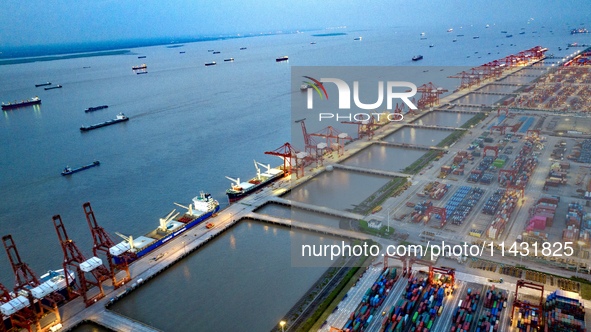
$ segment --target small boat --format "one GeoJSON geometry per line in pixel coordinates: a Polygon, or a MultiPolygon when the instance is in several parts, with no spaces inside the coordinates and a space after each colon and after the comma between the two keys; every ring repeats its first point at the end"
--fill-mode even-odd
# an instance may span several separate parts
{"type": "Polygon", "coordinates": [[[218,51],[214,51],[213,54],[219,54],[222,52],[218,51]]]}
{"type": "Polygon", "coordinates": [[[48,86],[52,84],[51,82],[45,82],[47,83],[35,84],[35,87],[48,86]]]}
{"type": "Polygon", "coordinates": [[[180,51],[179,54],[184,54],[187,52],[184,51],[180,51]]]}
{"type": "Polygon", "coordinates": [[[216,62],[214,61],[206,63],[205,62],[205,66],[211,66],[216,65],[216,62]]]}
{"type": "Polygon", "coordinates": [[[357,37],[353,39],[356,41],[361,41],[362,39],[362,37],[357,37]]]}
{"type": "Polygon", "coordinates": [[[138,56],[138,59],[146,58],[146,56],[138,56]]]}
{"type": "Polygon", "coordinates": [[[215,50],[208,50],[208,52],[213,52],[215,50]]]}
{"type": "Polygon", "coordinates": [[[508,34],[507,36],[506,34],[506,38],[510,38],[514,36],[512,34],[508,34]]]}
{"type": "Polygon", "coordinates": [[[429,45],[430,48],[433,48],[434,46],[434,44],[429,45]]]}
{"type": "Polygon", "coordinates": [[[418,61],[423,59],[423,56],[421,55],[417,55],[412,57],[412,61],[418,61]]]}
{"type": "Polygon", "coordinates": [[[479,39],[479,36],[474,36],[473,39],[479,39]]]}
{"type": "Polygon", "coordinates": [[[234,58],[228,58],[223,60],[226,62],[233,62],[234,60],[234,58]]]}
{"type": "Polygon", "coordinates": [[[526,33],[523,31],[518,34],[523,35],[526,33]]]}
{"type": "Polygon", "coordinates": [[[421,37],[420,40],[425,40],[428,38],[425,37],[421,37]]]}
{"type": "Polygon", "coordinates": [[[507,31],[501,31],[501,33],[507,33],[507,31]]]}
{"type": "Polygon", "coordinates": [[[457,42],[457,39],[453,39],[452,42],[457,42]]]}
{"type": "Polygon", "coordinates": [[[463,34],[458,34],[457,37],[462,37],[465,35],[463,34]]]}
{"type": "Polygon", "coordinates": [[[283,56],[276,58],[276,62],[279,62],[288,61],[289,57],[288,59],[288,56],[283,56]]]}
{"type": "Polygon", "coordinates": [[[137,66],[132,66],[132,70],[136,70],[145,69],[147,68],[147,65],[146,64],[142,64],[137,66]]]}
{"type": "Polygon", "coordinates": [[[124,122],[129,120],[130,119],[123,114],[124,113],[119,113],[116,117],[115,119],[110,120],[100,123],[88,126],[84,126],[80,127],[80,130],[84,132],[103,127],[115,124],[120,122],[124,122]]]}
{"type": "Polygon", "coordinates": [[[58,84],[58,85],[50,87],[43,88],[45,89],[43,90],[48,90],[62,88],[62,86],[58,84]]]}
{"type": "Polygon", "coordinates": [[[68,166],[67,165],[61,173],[62,176],[72,175],[71,174],[75,173],[100,165],[100,162],[97,160],[92,163],[87,165],[76,168],[73,169],[68,166]]]}
{"type": "Polygon", "coordinates": [[[448,33],[453,32],[453,28],[451,28],[447,30],[448,33]]]}
{"type": "Polygon", "coordinates": [[[108,105],[100,105],[102,106],[90,107],[84,110],[84,112],[88,113],[91,112],[98,110],[104,109],[108,108],[108,105]]]}
{"type": "Polygon", "coordinates": [[[316,42],[312,42],[309,44],[314,45],[316,44],[316,42]]]}
{"type": "Polygon", "coordinates": [[[149,72],[145,71],[139,71],[135,73],[139,75],[142,74],[146,74],[149,72]]]}
{"type": "Polygon", "coordinates": [[[248,48],[245,47],[241,47],[240,50],[245,50],[248,48]]]}

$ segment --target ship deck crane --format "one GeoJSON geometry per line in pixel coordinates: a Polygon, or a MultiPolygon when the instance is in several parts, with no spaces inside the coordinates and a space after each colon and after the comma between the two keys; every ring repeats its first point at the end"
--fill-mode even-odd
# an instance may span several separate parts
{"type": "Polygon", "coordinates": [[[181,213],[176,211],[176,209],[173,209],[167,216],[163,218],[159,218],[159,225],[158,229],[162,232],[166,232],[168,228],[169,223],[181,213]]]}
{"type": "Polygon", "coordinates": [[[102,283],[110,278],[110,271],[103,265],[101,260],[97,256],[90,259],[86,259],[74,242],[69,237],[60,215],[53,215],[53,223],[64,254],[63,265],[66,283],[69,285],[75,282],[77,287],[68,287],[68,294],[70,299],[80,296],[84,299],[84,302],[87,307],[93,304],[97,301],[105,296],[102,283]],[[89,290],[94,286],[98,288],[98,293],[93,296],[89,296],[89,290]],[[73,281],[68,271],[72,269],[76,271],[77,278],[73,281]],[[87,274],[91,274],[94,280],[87,278],[87,274]]]}
{"type": "Polygon", "coordinates": [[[98,225],[92,208],[89,202],[85,202],[83,205],[83,209],[93,238],[93,252],[94,256],[99,257],[99,252],[102,252],[107,259],[111,278],[113,282],[113,285],[116,289],[122,286],[131,279],[128,263],[134,259],[134,254],[129,252],[124,252],[117,256],[120,258],[121,264],[115,264],[113,257],[116,256],[111,253],[110,249],[116,246],[110,237],[103,228],[98,225]],[[119,280],[117,280],[117,273],[119,269],[125,272],[125,276],[119,280]]]}
{"type": "Polygon", "coordinates": [[[55,317],[54,321],[59,323],[61,320],[57,304],[64,300],[63,296],[55,292],[50,292],[46,289],[38,289],[41,284],[38,278],[29,266],[22,261],[14,241],[11,235],[2,236],[3,243],[15,276],[15,281],[14,294],[26,294],[26,299],[23,303],[21,309],[26,316],[24,324],[29,324],[28,328],[31,332],[32,325],[36,326],[36,331],[45,331],[46,329],[42,328],[40,322],[43,317],[49,313],[53,313],[55,317]]]}

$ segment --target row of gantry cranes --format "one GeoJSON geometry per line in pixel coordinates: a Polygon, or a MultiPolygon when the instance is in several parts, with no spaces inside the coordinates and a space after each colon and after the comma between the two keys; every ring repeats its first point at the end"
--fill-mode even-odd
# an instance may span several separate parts
{"type": "Polygon", "coordinates": [[[63,283],[56,283],[50,280],[42,281],[27,264],[23,262],[11,235],[2,236],[2,240],[15,276],[15,284],[12,291],[0,283],[0,308],[3,319],[0,325],[0,332],[10,329],[34,331],[55,331],[62,325],[58,305],[81,296],[87,308],[105,296],[103,284],[110,279],[114,288],[119,288],[131,279],[129,268],[129,263],[135,258],[131,252],[119,250],[108,234],[97,222],[89,202],[83,204],[84,211],[93,239],[93,257],[87,258],[68,235],[60,215],[53,216],[53,222],[64,256],[63,265],[66,289],[65,295],[62,290],[63,283]],[[117,279],[117,275],[124,270],[124,277],[117,279]],[[109,264],[105,265],[100,257],[105,258],[109,264]],[[115,255],[121,263],[116,264],[114,259],[115,255]],[[54,315],[53,319],[46,319],[47,315],[54,315]]]}
{"type": "MultiPolygon", "coordinates": [[[[306,128],[304,118],[296,121],[301,124],[305,147],[303,151],[297,149],[288,142],[275,150],[264,153],[282,157],[284,161],[283,169],[286,175],[294,173],[298,179],[304,176],[304,168],[315,163],[317,167],[323,164],[324,157],[327,153],[336,152],[340,157],[344,152],[344,144],[354,139],[346,133],[342,133],[333,127],[329,126],[314,133],[309,133],[306,128]]],[[[507,70],[519,66],[523,66],[544,58],[544,54],[548,49],[540,46],[535,47],[522,51],[515,55],[510,55],[498,60],[493,61],[448,77],[452,78],[460,78],[461,80],[458,90],[469,88],[480,84],[486,80],[499,78],[507,70]]],[[[418,101],[412,98],[413,104],[417,105],[419,110],[427,110],[439,104],[441,95],[449,91],[430,82],[417,87],[417,92],[421,94],[418,101]]],[[[385,124],[378,121],[374,115],[359,121],[345,121],[340,123],[357,125],[357,139],[372,139],[376,129],[385,124]]],[[[393,113],[417,114],[416,110],[406,109],[405,103],[396,104],[393,113]]],[[[504,107],[503,111],[508,115],[508,109],[504,107]]],[[[499,116],[502,110],[498,107],[497,111],[499,116]]],[[[495,128],[504,132],[504,128],[495,128]]]]}
{"type": "MultiPolygon", "coordinates": [[[[305,126],[305,118],[294,121],[301,125],[302,133],[304,140],[304,150],[297,150],[293,145],[288,142],[275,150],[264,153],[280,157],[284,160],[283,169],[286,175],[293,174],[298,178],[305,176],[304,168],[311,165],[322,166],[325,156],[330,153],[335,152],[341,157],[344,153],[344,147],[346,143],[355,140],[351,136],[346,133],[341,132],[332,126],[328,126],[316,132],[310,133],[305,126]]],[[[417,92],[422,93],[418,101],[412,98],[412,102],[417,105],[419,110],[426,110],[439,104],[440,96],[449,90],[437,86],[430,82],[417,87],[417,92]]],[[[342,124],[351,124],[357,126],[357,139],[372,139],[377,129],[388,122],[380,121],[373,114],[366,119],[355,121],[343,121],[342,124]]],[[[417,114],[417,111],[407,108],[404,103],[396,104],[392,114],[417,114]]],[[[387,118],[385,114],[383,118],[387,118]]]]}

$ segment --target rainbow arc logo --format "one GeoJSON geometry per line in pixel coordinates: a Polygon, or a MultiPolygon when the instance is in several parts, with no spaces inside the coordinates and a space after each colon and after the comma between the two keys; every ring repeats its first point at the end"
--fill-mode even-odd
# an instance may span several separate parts
{"type": "Polygon", "coordinates": [[[312,88],[317,92],[321,99],[322,99],[326,98],[328,101],[328,95],[326,90],[323,85],[323,83],[311,77],[307,76],[302,76],[305,78],[311,81],[304,81],[302,82],[308,85],[308,86],[312,88]]]}

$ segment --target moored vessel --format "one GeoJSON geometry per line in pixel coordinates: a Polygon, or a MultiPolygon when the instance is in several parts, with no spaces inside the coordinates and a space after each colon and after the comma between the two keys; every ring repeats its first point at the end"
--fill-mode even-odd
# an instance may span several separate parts
{"type": "Polygon", "coordinates": [[[145,255],[199,224],[214,215],[219,211],[219,203],[209,193],[200,192],[200,194],[192,199],[192,203],[188,206],[184,206],[176,203],[174,204],[187,210],[180,218],[177,218],[181,213],[174,210],[164,217],[159,219],[159,227],[144,235],[136,238],[132,236],[126,236],[119,233],[116,234],[125,240],[108,250],[114,257],[115,262],[118,263],[118,256],[125,252],[129,252],[134,253],[135,259],[139,258],[145,255]]]}
{"type": "Polygon", "coordinates": [[[45,83],[35,84],[35,87],[48,86],[52,84],[51,82],[47,82],[45,83]]]}
{"type": "Polygon", "coordinates": [[[245,197],[259,189],[279,179],[284,173],[284,171],[278,168],[271,168],[270,165],[265,165],[261,163],[254,161],[254,163],[257,173],[257,175],[246,182],[241,182],[239,178],[236,179],[226,176],[226,178],[233,182],[230,189],[226,191],[228,198],[231,203],[239,200],[245,197]],[[259,165],[266,169],[265,173],[261,173],[259,165]]]}
{"type": "Polygon", "coordinates": [[[147,65],[146,64],[142,64],[137,66],[132,66],[132,70],[136,70],[145,69],[147,68],[147,65]]]}
{"type": "Polygon", "coordinates": [[[289,57],[288,59],[288,56],[283,56],[276,58],[276,62],[279,62],[288,61],[289,57]]]}
{"type": "Polygon", "coordinates": [[[28,106],[37,104],[41,104],[41,99],[37,96],[30,99],[19,101],[21,102],[16,102],[16,101],[12,103],[11,102],[5,103],[3,102],[1,106],[2,110],[6,110],[11,109],[28,106]]]}

